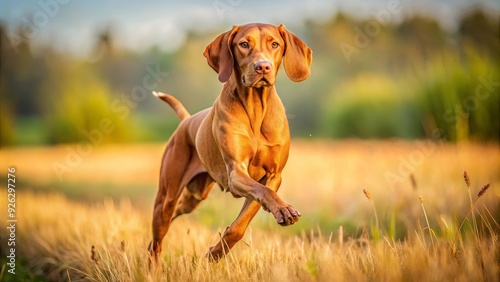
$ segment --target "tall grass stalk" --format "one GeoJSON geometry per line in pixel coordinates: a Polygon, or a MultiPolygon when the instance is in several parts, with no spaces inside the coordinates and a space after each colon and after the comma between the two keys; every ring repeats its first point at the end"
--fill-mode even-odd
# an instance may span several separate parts
{"type": "MultiPolygon", "coordinates": [[[[480,198],[481,197],[483,196],[486,191],[490,186],[490,183],[489,183],[485,185],[484,185],[480,191],[478,192],[477,197],[473,203],[472,203],[471,207],[460,225],[458,229],[459,233],[461,229],[466,220],[471,212],[473,212],[474,207],[480,198]]],[[[475,235],[478,236],[479,236],[478,229],[476,226],[475,231],[475,235]]]]}
{"type": "Polygon", "coordinates": [[[434,242],[434,240],[433,235],[434,237],[433,231],[430,226],[426,211],[423,202],[423,198],[421,195],[419,198],[422,208],[425,218],[429,235],[433,249],[435,249],[434,242]]]}
{"type": "MultiPolygon", "coordinates": [[[[474,212],[473,208],[473,204],[470,187],[471,185],[470,177],[469,176],[467,172],[468,171],[464,171],[464,176],[463,174],[464,180],[464,181],[466,184],[469,198],[470,204],[470,210],[469,212],[472,213],[472,227],[474,231],[475,235],[476,234],[478,233],[478,229],[474,212]]],[[[467,217],[469,213],[468,213],[466,217],[467,219],[467,217]]]]}
{"type": "Polygon", "coordinates": [[[369,191],[365,189],[363,189],[363,193],[364,193],[366,197],[371,203],[375,218],[376,224],[374,229],[372,225],[372,236],[373,236],[375,241],[379,241],[381,232],[380,233],[380,229],[378,217],[375,205],[374,204],[372,197],[369,191]]]}

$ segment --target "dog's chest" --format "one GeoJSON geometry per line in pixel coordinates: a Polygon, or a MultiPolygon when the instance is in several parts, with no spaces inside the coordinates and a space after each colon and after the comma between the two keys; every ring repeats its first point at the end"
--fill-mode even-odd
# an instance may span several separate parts
{"type": "Polygon", "coordinates": [[[284,112],[278,111],[280,112],[270,112],[271,116],[266,116],[263,120],[259,131],[253,132],[251,140],[253,149],[253,156],[250,162],[250,167],[249,172],[253,179],[259,179],[266,173],[273,173],[280,172],[283,168],[288,157],[289,143],[289,133],[288,124],[284,112]],[[255,170],[255,178],[252,174],[252,170],[255,170]]]}
{"type": "Polygon", "coordinates": [[[285,164],[288,154],[288,146],[283,145],[279,142],[271,144],[268,140],[260,140],[259,144],[255,148],[253,156],[250,161],[248,170],[249,174],[253,179],[258,180],[265,176],[267,174],[273,174],[281,171],[285,164]]]}

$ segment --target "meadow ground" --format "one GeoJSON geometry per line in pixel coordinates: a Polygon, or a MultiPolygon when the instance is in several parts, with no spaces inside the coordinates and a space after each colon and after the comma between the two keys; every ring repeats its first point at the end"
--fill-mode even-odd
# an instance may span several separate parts
{"type": "Polygon", "coordinates": [[[196,211],[175,221],[165,239],[161,267],[149,269],[146,249],[151,237],[150,224],[160,160],[164,144],[135,145],[111,145],[88,148],[84,155],[76,154],[78,144],[53,147],[11,148],[1,150],[2,169],[0,191],[1,280],[110,281],[422,281],[500,281],[500,150],[498,144],[439,144],[429,141],[320,141],[293,140],[289,161],[285,170],[279,195],[302,212],[302,219],[291,227],[279,227],[270,213],[260,211],[244,237],[224,259],[217,263],[210,263],[204,256],[209,247],[215,243],[227,225],[236,217],[243,201],[214,188],[209,197],[196,211]],[[7,263],[9,230],[5,227],[7,220],[7,166],[16,168],[16,229],[15,233],[16,275],[9,274],[7,263]],[[487,183],[491,184],[481,197],[476,196],[487,183]],[[468,172],[470,188],[464,179],[464,170],[468,172]]]}

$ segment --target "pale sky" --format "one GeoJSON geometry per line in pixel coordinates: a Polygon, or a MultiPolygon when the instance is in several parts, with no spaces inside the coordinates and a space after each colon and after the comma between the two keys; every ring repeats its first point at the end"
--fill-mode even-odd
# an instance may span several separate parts
{"type": "Polygon", "coordinates": [[[305,19],[320,21],[327,20],[340,10],[356,17],[370,18],[376,13],[387,9],[392,1],[401,6],[401,12],[392,17],[396,21],[407,14],[420,13],[434,16],[447,28],[452,29],[456,27],[457,20],[463,12],[480,5],[496,15],[500,14],[500,0],[339,0],[335,1],[321,0],[306,1],[294,0],[265,1],[261,0],[200,0],[168,3],[160,0],[138,1],[140,0],[112,1],[86,0],[41,0],[35,1],[1,0],[0,5],[0,22],[6,25],[12,36],[29,37],[34,45],[51,44],[61,51],[82,55],[88,54],[96,41],[96,33],[111,26],[117,44],[138,51],[148,49],[151,45],[156,44],[166,51],[174,50],[184,43],[186,31],[190,29],[205,31],[229,29],[232,25],[252,22],[283,23],[293,30],[294,27],[299,29],[305,19]]]}

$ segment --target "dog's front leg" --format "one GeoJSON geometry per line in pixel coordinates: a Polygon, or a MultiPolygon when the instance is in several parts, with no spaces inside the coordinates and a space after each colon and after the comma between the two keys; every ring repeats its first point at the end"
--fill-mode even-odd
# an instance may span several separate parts
{"type": "Polygon", "coordinates": [[[275,191],[259,183],[251,178],[246,171],[241,168],[236,168],[229,174],[229,188],[232,193],[237,196],[241,196],[251,200],[253,200],[260,204],[265,210],[271,212],[279,225],[285,226],[290,225],[298,221],[300,214],[295,208],[281,200],[275,191]]]}
{"type": "Polygon", "coordinates": [[[254,217],[260,208],[260,204],[252,200],[246,199],[246,200],[237,218],[231,225],[227,227],[221,239],[216,245],[212,246],[206,256],[213,261],[217,261],[224,257],[235,244],[243,237],[246,230],[251,221],[254,217]]]}
{"type": "MultiPolygon", "coordinates": [[[[251,221],[259,210],[261,206],[258,202],[247,198],[237,218],[225,231],[220,241],[216,245],[212,246],[207,254],[208,258],[214,261],[218,261],[220,259],[243,237],[246,230],[251,221]]],[[[264,188],[275,192],[279,189],[281,182],[281,174],[273,174],[266,177],[259,182],[265,185],[264,188]]],[[[294,214],[297,216],[292,216],[294,222],[288,221],[294,223],[299,219],[300,213],[290,206],[289,206],[293,211],[288,210],[288,214],[294,214]]],[[[284,226],[288,224],[280,224],[284,226]]]]}

